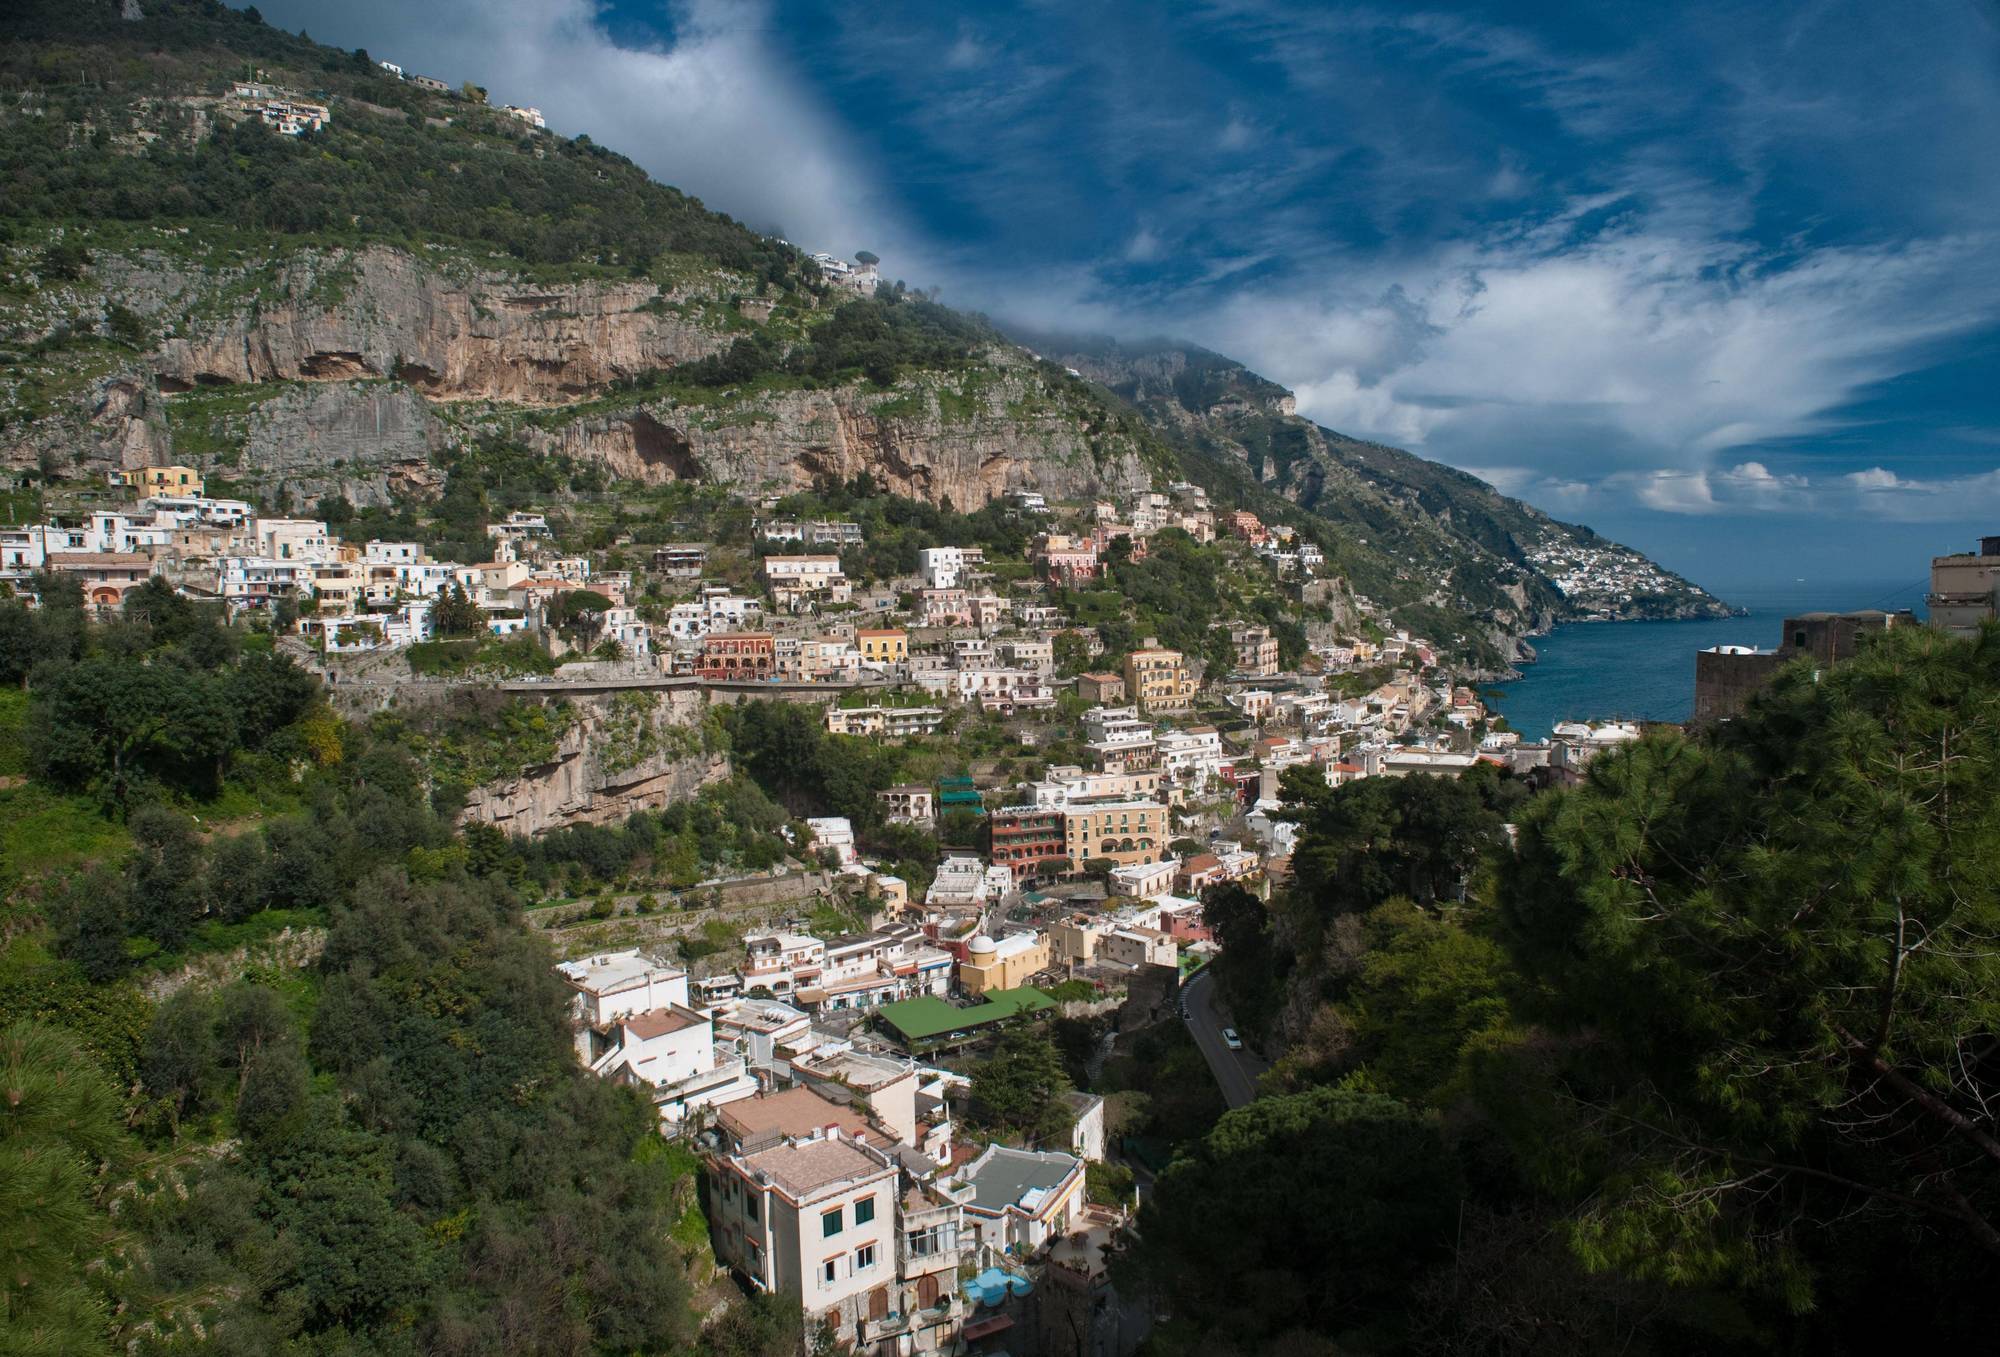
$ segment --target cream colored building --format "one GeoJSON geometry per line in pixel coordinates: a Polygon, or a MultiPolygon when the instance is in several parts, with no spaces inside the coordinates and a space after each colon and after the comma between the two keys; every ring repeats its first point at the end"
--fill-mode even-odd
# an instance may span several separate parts
{"type": "Polygon", "coordinates": [[[959,985],[967,994],[978,995],[992,990],[1017,988],[1051,965],[1051,953],[1048,938],[1041,933],[1018,933],[996,939],[984,934],[977,935],[969,942],[966,958],[958,964],[959,985]]]}
{"type": "Polygon", "coordinates": [[[1079,866],[1093,859],[1106,858],[1119,865],[1157,862],[1166,856],[1170,837],[1168,808],[1156,802],[1123,801],[1099,803],[1073,804],[1064,808],[1065,828],[1071,862],[1079,866]]]}
{"type": "Polygon", "coordinates": [[[1150,644],[1129,654],[1124,663],[1127,697],[1148,714],[1186,711],[1193,705],[1194,685],[1188,672],[1182,652],[1150,644]]]}
{"type": "Polygon", "coordinates": [[[118,473],[123,482],[137,490],[142,497],[161,495],[184,495],[201,496],[204,492],[204,477],[197,468],[180,465],[139,467],[118,473]]]}

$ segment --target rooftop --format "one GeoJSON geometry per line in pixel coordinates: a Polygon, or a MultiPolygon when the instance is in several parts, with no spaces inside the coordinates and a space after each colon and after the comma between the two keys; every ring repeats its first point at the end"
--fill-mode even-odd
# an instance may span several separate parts
{"type": "Polygon", "coordinates": [[[904,1078],[911,1073],[912,1065],[848,1050],[814,1065],[809,1072],[839,1079],[858,1091],[868,1093],[904,1078]]]}
{"type": "Polygon", "coordinates": [[[747,1156],[742,1163],[755,1175],[764,1174],[771,1183],[794,1198],[803,1198],[833,1184],[856,1181],[894,1171],[846,1138],[829,1138],[817,1140],[785,1143],[747,1156]]]}
{"type": "Polygon", "coordinates": [[[962,1009],[932,995],[886,1004],[877,1010],[880,1017],[907,1040],[920,1041],[993,1023],[1020,1014],[1054,1007],[1054,1001],[1040,991],[1031,987],[990,991],[982,1004],[962,1009]]]}
{"type": "Polygon", "coordinates": [[[1032,1214],[1041,1208],[1049,1195],[1077,1169],[1081,1161],[1066,1153],[1020,1150],[993,1144],[964,1171],[963,1180],[972,1192],[970,1205],[995,1215],[1009,1207],[1017,1207],[1032,1214]]]}
{"type": "Polygon", "coordinates": [[[806,1137],[829,1126],[839,1126],[844,1136],[865,1137],[870,1134],[866,1117],[855,1109],[833,1102],[810,1087],[802,1085],[729,1103],[718,1110],[718,1124],[741,1144],[758,1144],[772,1137],[806,1137]]]}
{"type": "Polygon", "coordinates": [[[678,978],[685,974],[680,969],[667,965],[635,949],[599,955],[562,963],[556,967],[569,983],[586,994],[601,995],[623,991],[650,978],[661,981],[678,978]]]}
{"type": "Polygon", "coordinates": [[[642,1040],[649,1040],[697,1026],[707,1026],[709,1020],[701,1015],[688,1010],[669,1007],[665,1007],[627,1016],[622,1021],[627,1030],[642,1040]]]}

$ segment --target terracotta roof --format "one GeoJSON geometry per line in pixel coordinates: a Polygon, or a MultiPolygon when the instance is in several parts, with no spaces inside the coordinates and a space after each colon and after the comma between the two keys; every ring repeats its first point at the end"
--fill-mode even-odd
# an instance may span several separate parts
{"type": "Polygon", "coordinates": [[[1182,865],[1182,871],[1189,874],[1197,873],[1221,867],[1220,859],[1212,854],[1203,853],[1190,858],[1182,865]]]}

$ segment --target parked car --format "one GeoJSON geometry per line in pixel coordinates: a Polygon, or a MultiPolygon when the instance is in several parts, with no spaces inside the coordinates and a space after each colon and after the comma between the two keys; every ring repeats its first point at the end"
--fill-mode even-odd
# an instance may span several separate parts
{"type": "Polygon", "coordinates": [[[1235,1029],[1231,1028],[1223,1028],[1221,1034],[1222,1039],[1227,1048],[1233,1051],[1239,1051],[1243,1049],[1243,1043],[1235,1029]]]}

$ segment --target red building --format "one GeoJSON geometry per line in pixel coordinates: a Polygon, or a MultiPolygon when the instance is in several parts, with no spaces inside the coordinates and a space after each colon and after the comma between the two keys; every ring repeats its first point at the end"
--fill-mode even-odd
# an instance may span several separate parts
{"type": "Polygon", "coordinates": [[[991,862],[1009,867],[1017,880],[1032,874],[1043,864],[1054,859],[1067,859],[1066,828],[1063,813],[1058,807],[1025,806],[997,809],[989,817],[991,836],[991,862]]]}
{"type": "Polygon", "coordinates": [[[703,640],[696,672],[700,678],[712,680],[761,680],[773,677],[775,670],[774,637],[767,633],[717,633],[706,636],[703,640]]]}

